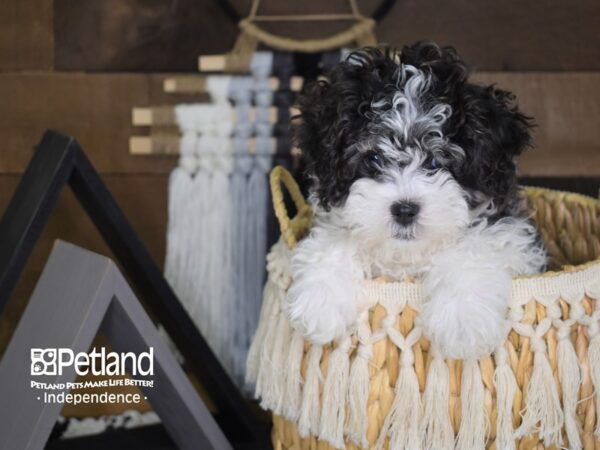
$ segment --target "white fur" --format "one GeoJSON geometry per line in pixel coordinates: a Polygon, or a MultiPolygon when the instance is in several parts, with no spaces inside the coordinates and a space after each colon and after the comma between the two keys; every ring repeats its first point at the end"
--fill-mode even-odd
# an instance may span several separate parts
{"type": "Polygon", "coordinates": [[[419,317],[428,337],[434,341],[444,356],[456,359],[473,359],[492,352],[505,338],[509,330],[509,325],[506,319],[508,297],[510,290],[511,277],[516,275],[533,274],[544,264],[544,253],[535,245],[532,227],[526,220],[509,218],[488,226],[484,222],[471,228],[457,243],[433,256],[430,269],[422,277],[426,301],[419,317]]]}
{"type": "Polygon", "coordinates": [[[404,141],[403,152],[382,133],[376,145],[386,158],[397,163],[389,166],[378,179],[361,178],[354,182],[344,205],[325,211],[313,200],[316,216],[310,235],[300,242],[292,256],[293,283],[288,293],[286,308],[292,323],[311,341],[322,344],[344,336],[354,325],[361,307],[363,280],[383,275],[396,281],[414,277],[422,282],[426,299],[419,317],[425,332],[446,358],[474,359],[491,352],[503,341],[508,331],[506,316],[511,276],[537,273],[545,264],[545,254],[537,243],[534,227],[525,219],[510,217],[491,223],[486,219],[494,210],[491,200],[474,210],[468,208],[467,198],[477,195],[466,191],[445,169],[433,172],[423,168],[427,152],[435,154],[443,147],[445,157],[462,158],[465,152],[445,141],[440,129],[451,113],[447,105],[434,105],[427,111],[417,100],[429,83],[427,76],[407,66],[413,76],[407,81],[404,91],[397,94],[390,105],[376,104],[385,127],[392,127],[404,141]],[[390,213],[391,204],[400,201],[419,203],[420,211],[414,224],[407,227],[398,225],[390,213]],[[423,131],[421,140],[407,143],[407,136],[415,136],[414,129],[423,131]]]}

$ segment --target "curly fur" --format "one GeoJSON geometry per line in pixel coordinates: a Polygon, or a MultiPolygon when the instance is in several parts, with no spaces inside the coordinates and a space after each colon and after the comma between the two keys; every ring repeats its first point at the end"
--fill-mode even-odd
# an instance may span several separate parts
{"type": "Polygon", "coordinates": [[[291,321],[313,341],[323,343],[342,336],[353,324],[361,307],[363,279],[382,275],[397,280],[416,277],[422,280],[427,299],[420,317],[426,333],[448,357],[475,358],[494,349],[507,334],[505,317],[511,276],[540,272],[546,257],[535,229],[527,218],[518,195],[515,158],[530,145],[531,119],[519,112],[513,95],[494,86],[482,86],[469,82],[469,69],[452,48],[441,48],[430,42],[419,42],[403,49],[400,57],[389,49],[370,48],[353,52],[331,72],[328,78],[308,86],[299,98],[300,119],[295,128],[297,141],[306,160],[307,174],[311,182],[310,197],[317,214],[312,232],[294,251],[292,266],[295,281],[289,292],[287,305],[291,321]],[[396,204],[411,204],[417,212],[408,219],[393,212],[396,204]]]}

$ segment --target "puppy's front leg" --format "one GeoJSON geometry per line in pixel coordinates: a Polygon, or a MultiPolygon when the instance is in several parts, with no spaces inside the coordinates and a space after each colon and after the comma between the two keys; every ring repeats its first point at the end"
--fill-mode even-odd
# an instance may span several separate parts
{"type": "Polygon", "coordinates": [[[505,339],[509,329],[507,315],[512,276],[536,273],[543,268],[545,261],[544,251],[537,242],[535,230],[527,221],[518,219],[506,219],[489,226],[475,227],[456,245],[435,256],[432,261],[432,267],[424,277],[423,284],[426,300],[420,317],[426,333],[446,357],[457,359],[477,359],[495,350],[505,339]]]}
{"type": "Polygon", "coordinates": [[[440,257],[424,279],[424,288],[426,300],[420,317],[426,334],[438,348],[445,357],[456,359],[476,359],[493,351],[503,340],[508,329],[506,319],[507,305],[511,279],[507,271],[496,265],[487,263],[479,258],[469,259],[467,255],[463,260],[459,254],[453,255],[447,254],[440,257]]]}
{"type": "Polygon", "coordinates": [[[324,343],[329,342],[345,334],[349,326],[353,324],[357,315],[363,278],[363,273],[357,259],[355,248],[344,231],[330,229],[317,225],[313,229],[308,237],[302,240],[294,251],[292,258],[292,269],[293,281],[286,300],[287,312],[294,327],[301,330],[307,339],[316,343],[324,343]]]}

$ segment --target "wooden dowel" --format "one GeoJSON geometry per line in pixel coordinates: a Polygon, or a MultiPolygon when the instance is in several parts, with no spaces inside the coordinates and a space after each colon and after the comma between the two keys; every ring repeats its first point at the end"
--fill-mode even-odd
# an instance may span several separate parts
{"type": "MultiPolygon", "coordinates": [[[[207,76],[198,75],[194,76],[170,77],[163,80],[163,88],[164,92],[174,94],[206,94],[207,76]]],[[[304,81],[303,77],[297,76],[293,76],[290,80],[290,89],[296,92],[301,91],[304,81]]],[[[279,90],[280,82],[277,77],[270,77],[269,79],[270,89],[274,91],[279,90]]]]}
{"type": "Polygon", "coordinates": [[[163,82],[163,90],[168,93],[206,93],[206,77],[202,76],[181,76],[179,77],[172,77],[166,78],[163,82]]]}
{"type": "Polygon", "coordinates": [[[226,65],[226,55],[204,55],[200,56],[198,62],[200,72],[224,72],[226,65]]]}
{"type": "Polygon", "coordinates": [[[356,16],[352,14],[305,14],[303,15],[258,15],[251,19],[255,22],[279,22],[308,21],[329,21],[352,20],[356,20],[356,16]]]}
{"type": "Polygon", "coordinates": [[[152,136],[131,136],[129,140],[129,147],[131,155],[177,155],[179,152],[179,144],[180,138],[176,135],[156,135],[152,136]]]}
{"type": "Polygon", "coordinates": [[[295,92],[299,92],[301,91],[304,84],[304,80],[303,77],[299,76],[292,76],[290,80],[290,89],[295,92]]]}
{"type": "MultiPolygon", "coordinates": [[[[136,107],[132,109],[132,125],[137,126],[172,126],[176,125],[176,118],[173,106],[168,105],[166,106],[140,107],[136,107]]],[[[278,118],[278,107],[270,107],[268,111],[269,116],[268,121],[273,124],[277,122],[278,118]]],[[[256,122],[257,109],[253,107],[249,112],[249,116],[248,120],[251,122],[256,122]]],[[[232,107],[231,118],[232,122],[236,122],[236,111],[232,107]]],[[[300,112],[295,108],[290,108],[290,116],[300,112]]]]}
{"type": "MultiPolygon", "coordinates": [[[[226,55],[222,54],[218,55],[201,55],[198,59],[198,65],[199,71],[208,73],[215,72],[224,72],[226,65],[226,55]]],[[[303,77],[299,76],[292,76],[290,82],[291,90],[297,92],[301,90],[304,83],[303,77]]],[[[271,77],[270,80],[272,90],[277,90],[279,87],[279,81],[276,77],[271,77]]]]}
{"type": "Polygon", "coordinates": [[[174,109],[172,106],[156,106],[154,107],[136,107],[132,109],[132,124],[135,126],[171,125],[176,125],[176,119],[174,109]]]}
{"type": "Polygon", "coordinates": [[[290,107],[289,111],[290,113],[290,117],[292,117],[300,115],[300,109],[296,107],[290,107]]]}
{"type": "MultiPolygon", "coordinates": [[[[179,151],[180,135],[164,134],[166,135],[136,136],[131,136],[129,140],[129,146],[130,154],[142,156],[147,155],[178,155],[179,151]]],[[[254,136],[248,140],[249,154],[256,154],[257,140],[254,136]]],[[[277,138],[271,138],[272,154],[276,151],[277,138]]]]}

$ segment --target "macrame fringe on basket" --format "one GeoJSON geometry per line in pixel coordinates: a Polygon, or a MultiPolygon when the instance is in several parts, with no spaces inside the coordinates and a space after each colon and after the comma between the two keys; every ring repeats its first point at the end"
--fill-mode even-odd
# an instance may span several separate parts
{"type": "Polygon", "coordinates": [[[506,341],[494,354],[477,361],[445,361],[425,338],[415,323],[423,295],[419,283],[366,281],[366,290],[369,303],[360,316],[354,332],[337,342],[322,346],[306,344],[290,325],[282,306],[291,280],[290,267],[291,250],[310,226],[310,211],[288,172],[276,167],[271,178],[275,210],[283,233],[268,255],[268,273],[259,325],[247,360],[247,380],[256,384],[256,394],[263,408],[273,411],[273,443],[275,449],[389,449],[410,450],[557,449],[561,448],[593,450],[600,448],[600,327],[600,204],[596,200],[579,195],[526,187],[524,193],[556,267],[569,263],[578,265],[532,277],[513,279],[508,312],[512,328],[506,341]],[[280,183],[284,183],[297,204],[298,216],[289,221],[283,202],[280,183]]]}

